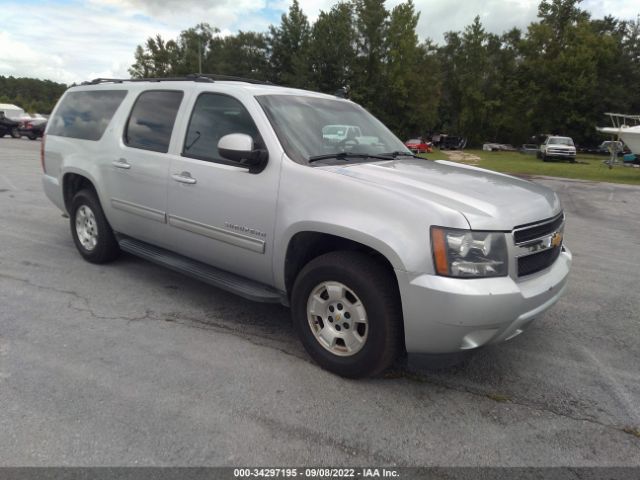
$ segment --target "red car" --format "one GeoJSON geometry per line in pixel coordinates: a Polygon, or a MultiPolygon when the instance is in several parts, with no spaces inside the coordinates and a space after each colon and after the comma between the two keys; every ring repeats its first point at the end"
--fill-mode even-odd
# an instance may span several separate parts
{"type": "Polygon", "coordinates": [[[431,142],[427,142],[421,139],[410,139],[405,142],[405,146],[415,153],[432,153],[432,146],[431,142]]]}

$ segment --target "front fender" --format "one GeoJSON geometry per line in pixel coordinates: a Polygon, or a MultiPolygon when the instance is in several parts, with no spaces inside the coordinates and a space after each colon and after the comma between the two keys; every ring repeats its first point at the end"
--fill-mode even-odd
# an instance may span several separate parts
{"type": "Polygon", "coordinates": [[[273,260],[274,282],[277,288],[286,290],[285,263],[288,247],[293,236],[302,232],[314,232],[332,235],[362,244],[382,254],[397,271],[428,273],[433,270],[430,246],[429,227],[434,224],[465,228],[469,226],[463,215],[453,209],[426,202],[409,195],[323,169],[300,165],[285,160],[282,167],[278,207],[278,217],[274,235],[274,256],[273,260]]]}

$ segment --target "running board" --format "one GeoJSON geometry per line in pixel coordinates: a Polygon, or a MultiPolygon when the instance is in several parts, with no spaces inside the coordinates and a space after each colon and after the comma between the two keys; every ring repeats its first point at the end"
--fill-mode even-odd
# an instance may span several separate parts
{"type": "Polygon", "coordinates": [[[277,303],[288,304],[286,297],[276,289],[260,283],[217,268],[147,243],[127,237],[119,237],[118,242],[121,250],[201,281],[253,301],[269,303],[277,303]]]}

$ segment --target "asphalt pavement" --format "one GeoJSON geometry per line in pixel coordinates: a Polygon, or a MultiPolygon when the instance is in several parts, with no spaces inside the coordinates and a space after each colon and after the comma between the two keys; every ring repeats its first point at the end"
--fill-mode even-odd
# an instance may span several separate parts
{"type": "Polygon", "coordinates": [[[413,372],[399,365],[382,378],[351,382],[327,373],[312,363],[291,329],[289,312],[285,307],[252,303],[126,254],[110,265],[96,266],[81,260],[70,237],[68,221],[45,197],[40,186],[39,141],[0,139],[0,466],[101,465],[236,465],[553,466],[640,466],[640,187],[551,179],[534,179],[555,189],[562,198],[567,218],[565,241],[574,254],[574,265],[567,293],[556,306],[522,335],[505,344],[485,348],[455,367],[441,371],[413,372]]]}

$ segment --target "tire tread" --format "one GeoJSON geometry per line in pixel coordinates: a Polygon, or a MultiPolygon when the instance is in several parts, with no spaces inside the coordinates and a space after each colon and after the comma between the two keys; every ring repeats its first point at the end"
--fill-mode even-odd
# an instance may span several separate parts
{"type": "MultiPolygon", "coordinates": [[[[303,293],[298,291],[301,280],[318,269],[333,268],[348,272],[352,275],[362,278],[365,284],[368,283],[381,300],[383,311],[381,316],[384,320],[386,333],[380,355],[375,357],[375,364],[359,368],[340,370],[327,365],[320,365],[340,375],[351,378],[368,377],[378,375],[390,366],[399,354],[402,346],[402,317],[397,315],[401,310],[401,304],[396,280],[384,265],[377,259],[363,252],[355,251],[335,251],[317,257],[309,262],[300,272],[294,285],[292,307],[292,315],[296,316],[296,305],[302,300],[297,297],[303,293]]],[[[307,324],[306,313],[305,318],[294,320],[300,329],[307,324]]],[[[306,294],[303,302],[306,304],[306,294]]]]}

